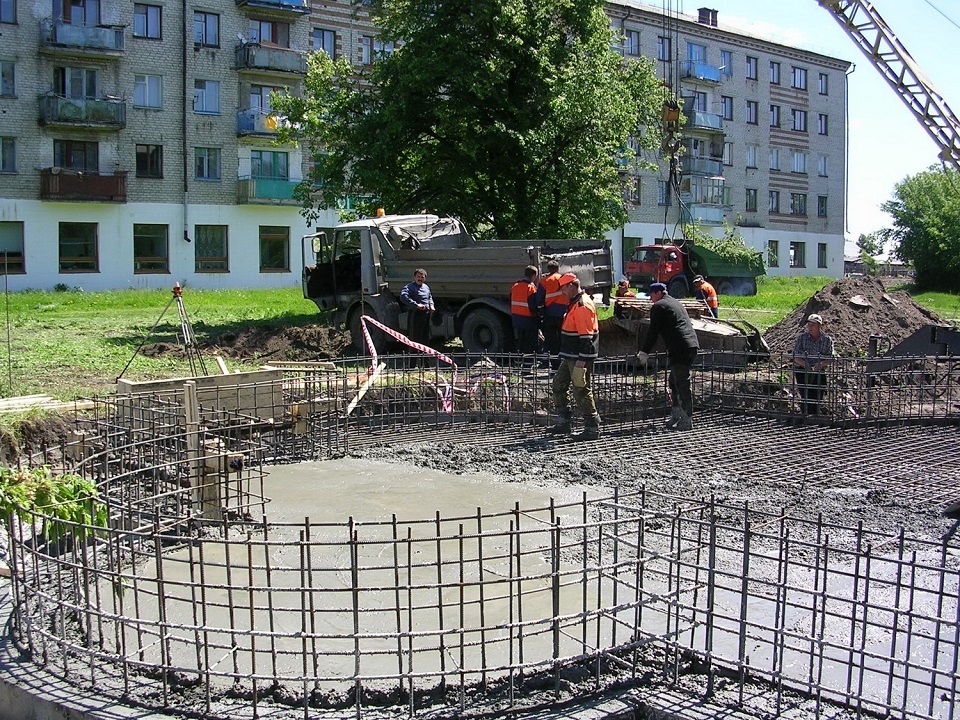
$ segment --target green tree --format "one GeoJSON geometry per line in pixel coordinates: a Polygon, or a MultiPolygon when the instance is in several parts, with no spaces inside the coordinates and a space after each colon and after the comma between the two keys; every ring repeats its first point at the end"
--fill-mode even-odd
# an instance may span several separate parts
{"type": "Polygon", "coordinates": [[[869,275],[877,275],[878,263],[875,257],[882,253],[884,248],[885,243],[880,233],[871,233],[869,234],[861,234],[857,241],[857,245],[860,250],[860,260],[869,275]]]}
{"type": "Polygon", "coordinates": [[[596,236],[626,221],[622,198],[629,164],[643,164],[627,146],[632,135],[643,149],[659,148],[664,92],[648,59],[626,61],[610,47],[616,40],[599,0],[377,0],[368,6],[382,42],[397,42],[396,52],[380,58],[361,76],[344,61],[333,62],[321,52],[311,55],[303,98],[277,97],[273,107],[288,121],[281,123],[280,140],[305,139],[315,161],[312,177],[297,190],[308,217],[319,208],[342,208],[344,197],[359,198],[363,214],[380,205],[392,212],[432,211],[458,216],[479,236],[546,238],[596,236]]]}
{"type": "Polygon", "coordinates": [[[892,241],[896,256],[914,266],[916,285],[922,289],[952,291],[960,290],[960,179],[956,170],[932,167],[926,171],[906,178],[895,186],[892,199],[880,206],[893,217],[894,227],[881,231],[880,237],[892,241]]]}

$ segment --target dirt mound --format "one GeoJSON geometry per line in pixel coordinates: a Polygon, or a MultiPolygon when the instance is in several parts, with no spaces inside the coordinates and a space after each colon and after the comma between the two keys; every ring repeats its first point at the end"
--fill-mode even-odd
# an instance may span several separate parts
{"type": "Polygon", "coordinates": [[[254,360],[269,359],[295,361],[324,360],[340,357],[349,346],[350,340],[348,332],[327,326],[311,325],[293,327],[253,326],[222,334],[202,349],[205,354],[219,354],[229,357],[254,360]]]}
{"type": "Polygon", "coordinates": [[[832,336],[838,355],[853,356],[867,349],[871,335],[881,335],[888,339],[891,348],[927,324],[947,324],[937,314],[917,304],[906,291],[888,293],[880,279],[866,277],[841,279],[827,285],[794,310],[781,321],[767,329],[763,336],[772,352],[790,352],[809,315],[815,312],[825,318],[824,331],[832,336]]]}

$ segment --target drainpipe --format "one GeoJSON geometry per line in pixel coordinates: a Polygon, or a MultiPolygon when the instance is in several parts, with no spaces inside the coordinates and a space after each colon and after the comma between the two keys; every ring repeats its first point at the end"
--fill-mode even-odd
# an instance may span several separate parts
{"type": "Polygon", "coordinates": [[[189,203],[189,186],[188,182],[189,176],[190,160],[188,138],[188,117],[187,113],[188,93],[187,79],[188,37],[187,32],[189,28],[187,14],[187,0],[181,0],[182,24],[181,32],[182,42],[182,80],[183,94],[181,111],[182,156],[183,192],[183,240],[190,243],[188,215],[189,203]]]}
{"type": "Polygon", "coordinates": [[[845,151],[844,197],[845,206],[844,223],[844,239],[849,230],[849,184],[850,150],[849,111],[849,77],[856,69],[855,63],[851,63],[850,67],[845,74],[845,151]]]}

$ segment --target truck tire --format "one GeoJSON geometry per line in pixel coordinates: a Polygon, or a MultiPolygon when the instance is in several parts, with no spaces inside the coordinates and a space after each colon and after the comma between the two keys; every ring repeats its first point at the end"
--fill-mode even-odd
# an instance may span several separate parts
{"type": "MultiPolygon", "coordinates": [[[[370,304],[364,304],[351,312],[348,323],[353,348],[359,352],[364,353],[368,351],[361,327],[360,315],[366,315],[382,322],[383,318],[379,317],[370,304]]],[[[388,343],[388,337],[380,330],[372,326],[368,326],[371,338],[378,353],[384,352],[388,343]]]]}
{"type": "Polygon", "coordinates": [[[493,354],[506,352],[510,344],[511,337],[508,326],[499,314],[488,308],[479,308],[470,313],[463,321],[461,336],[464,348],[469,352],[478,353],[489,353],[493,354]]]}
{"type": "Polygon", "coordinates": [[[729,280],[721,280],[718,284],[716,289],[718,294],[723,295],[734,295],[734,284],[729,280]]]}
{"type": "Polygon", "coordinates": [[[744,296],[757,295],[757,289],[756,278],[742,278],[737,284],[735,291],[737,295],[744,296]]]}
{"type": "Polygon", "coordinates": [[[678,277],[670,281],[668,288],[669,295],[679,299],[688,297],[689,291],[685,279],[678,277]]]}

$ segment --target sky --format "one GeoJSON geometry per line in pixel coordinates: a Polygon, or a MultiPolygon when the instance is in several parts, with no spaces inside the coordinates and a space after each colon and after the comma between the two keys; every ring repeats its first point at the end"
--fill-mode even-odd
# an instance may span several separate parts
{"type": "MultiPolygon", "coordinates": [[[[820,7],[818,0],[682,0],[672,2],[672,9],[695,17],[699,7],[710,7],[718,10],[718,23],[771,40],[853,62],[856,68],[849,76],[849,138],[847,254],[856,254],[855,242],[859,235],[891,226],[891,218],[878,207],[892,197],[895,184],[938,163],[939,148],[922,125],[828,11],[820,7]]],[[[960,2],[956,0],[871,0],[874,7],[955,114],[960,114],[960,78],[956,50],[960,45],[960,2]]]]}

